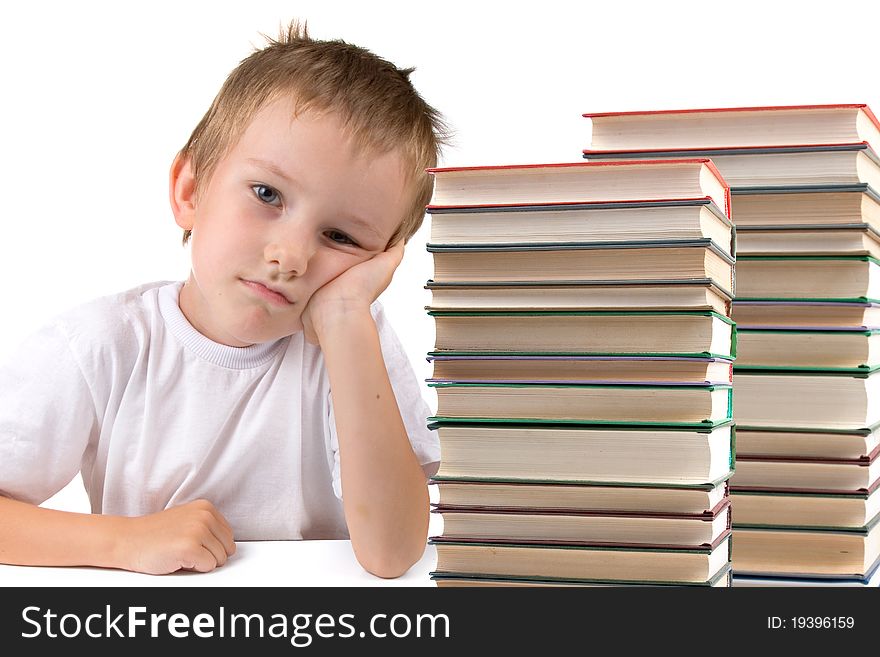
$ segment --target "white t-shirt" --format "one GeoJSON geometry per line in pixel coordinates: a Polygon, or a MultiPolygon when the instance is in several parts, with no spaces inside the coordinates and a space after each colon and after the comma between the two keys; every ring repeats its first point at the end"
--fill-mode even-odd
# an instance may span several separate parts
{"type": "MultiPolygon", "coordinates": [[[[229,521],[237,540],[321,539],[349,537],[341,503],[340,460],[328,376],[320,349],[304,340],[302,332],[277,341],[239,349],[215,343],[193,329],[177,306],[181,283],[152,283],[117,295],[101,298],[69,311],[29,338],[0,369],[0,494],[40,505],[81,472],[94,514],[143,515],[200,498],[209,499],[229,521]]],[[[425,426],[429,410],[408,359],[377,301],[371,309],[380,337],[384,360],[415,455],[421,464],[439,462],[439,439],[425,426]]]]}

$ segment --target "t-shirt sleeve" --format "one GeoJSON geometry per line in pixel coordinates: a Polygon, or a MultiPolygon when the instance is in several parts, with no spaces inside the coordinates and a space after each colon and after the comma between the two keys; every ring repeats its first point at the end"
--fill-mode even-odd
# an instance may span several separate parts
{"type": "Polygon", "coordinates": [[[39,505],[67,485],[80,470],[84,452],[90,441],[98,432],[98,423],[92,394],[72,353],[67,337],[57,325],[50,325],[33,334],[0,363],[0,495],[39,505]]]}
{"type": "MultiPolygon", "coordinates": [[[[437,432],[427,428],[427,419],[431,414],[427,403],[422,395],[422,389],[403,346],[387,319],[380,303],[375,301],[371,309],[378,331],[384,360],[399,409],[414,453],[419,462],[426,470],[426,474],[431,475],[435,473],[440,460],[440,447],[437,432]]],[[[330,444],[333,455],[332,473],[333,489],[338,498],[342,499],[339,447],[331,395],[328,401],[329,417],[330,444]]]]}

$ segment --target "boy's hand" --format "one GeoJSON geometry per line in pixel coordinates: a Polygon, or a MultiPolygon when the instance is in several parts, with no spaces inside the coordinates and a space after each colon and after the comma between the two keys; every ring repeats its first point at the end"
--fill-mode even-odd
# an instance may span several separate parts
{"type": "Polygon", "coordinates": [[[226,520],[208,500],[197,500],[189,503],[145,516],[127,518],[125,537],[121,541],[122,567],[128,570],[150,574],[166,574],[181,570],[194,570],[200,572],[207,572],[223,565],[236,549],[231,528],[226,520]]]}
{"type": "Polygon", "coordinates": [[[401,239],[395,245],[365,261],[347,270],[320,288],[313,294],[301,316],[305,338],[312,344],[320,344],[320,336],[326,327],[348,313],[369,312],[370,306],[389,284],[404,255],[404,243],[401,239]]]}

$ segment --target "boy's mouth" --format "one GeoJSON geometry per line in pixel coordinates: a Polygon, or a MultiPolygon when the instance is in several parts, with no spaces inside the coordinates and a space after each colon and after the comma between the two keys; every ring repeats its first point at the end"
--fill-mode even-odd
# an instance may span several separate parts
{"type": "Polygon", "coordinates": [[[294,302],[287,298],[285,294],[280,291],[261,282],[244,279],[241,279],[242,283],[247,287],[255,294],[261,298],[281,307],[292,305],[294,302]]]}

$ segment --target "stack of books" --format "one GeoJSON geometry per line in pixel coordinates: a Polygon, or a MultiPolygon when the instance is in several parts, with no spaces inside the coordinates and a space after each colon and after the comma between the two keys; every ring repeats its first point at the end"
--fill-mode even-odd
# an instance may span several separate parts
{"type": "Polygon", "coordinates": [[[729,188],[708,159],[690,158],[667,162],[583,163],[434,169],[435,187],[431,205],[432,305],[427,308],[437,327],[431,386],[437,391],[438,415],[431,419],[441,442],[441,466],[432,483],[438,484],[443,534],[431,537],[439,558],[433,577],[439,586],[498,585],[728,585],[730,580],[730,498],[727,484],[733,463],[732,383],[735,331],[729,314],[733,288],[734,238],[728,214],[729,188]]]}
{"type": "Polygon", "coordinates": [[[737,471],[731,482],[735,549],[733,553],[735,584],[796,584],[801,583],[876,584],[880,550],[880,437],[880,232],[880,160],[873,147],[880,147],[880,124],[866,105],[818,105],[592,114],[593,140],[583,156],[592,161],[620,162],[633,158],[672,159],[686,155],[710,157],[730,185],[737,238],[737,292],[732,314],[737,325],[739,349],[734,378],[738,435],[737,471]]]}

